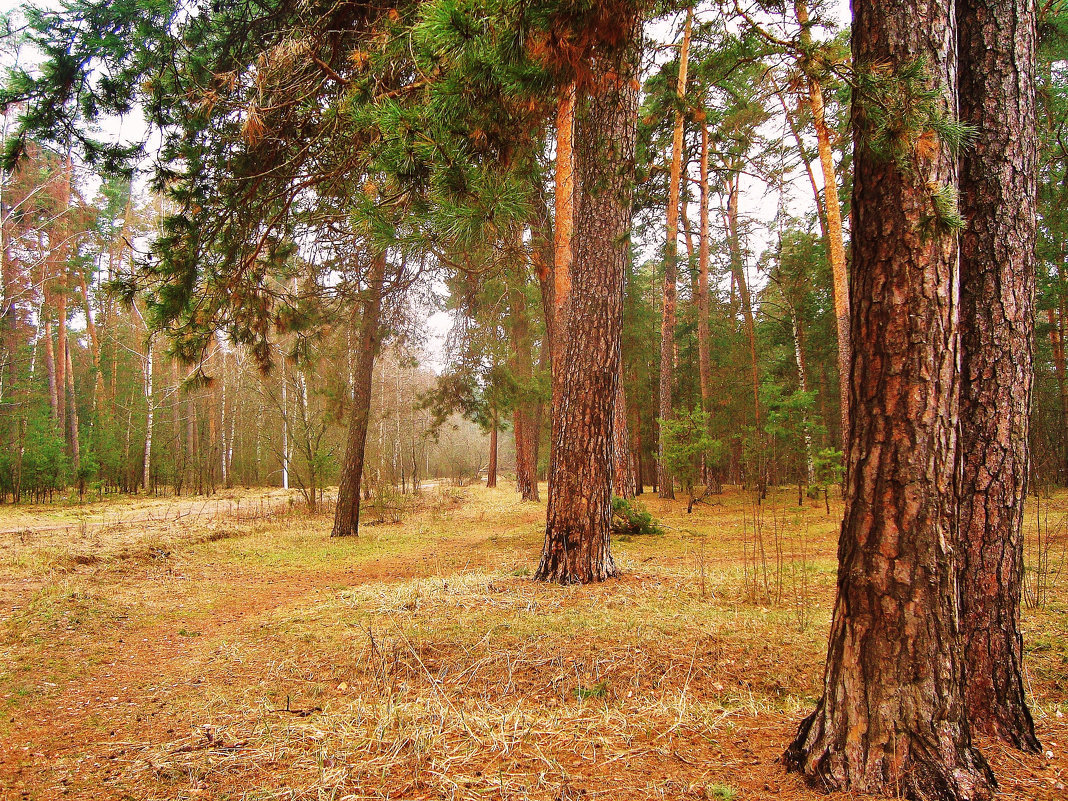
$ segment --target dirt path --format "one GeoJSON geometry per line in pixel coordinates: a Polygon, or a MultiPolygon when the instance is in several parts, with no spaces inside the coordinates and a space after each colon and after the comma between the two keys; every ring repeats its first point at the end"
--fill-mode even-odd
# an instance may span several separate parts
{"type": "Polygon", "coordinates": [[[137,525],[182,523],[195,526],[211,521],[232,520],[236,521],[264,519],[303,503],[299,495],[292,492],[280,491],[273,493],[259,493],[235,497],[197,496],[162,499],[146,499],[144,504],[131,503],[117,506],[98,503],[88,504],[84,507],[67,507],[62,509],[64,519],[58,523],[54,518],[58,511],[54,507],[40,506],[19,510],[14,516],[20,521],[15,525],[8,523],[0,526],[0,536],[37,535],[47,532],[83,532],[115,527],[129,527],[137,525]]]}
{"type": "MultiPolygon", "coordinates": [[[[164,622],[110,608],[107,628],[84,632],[71,627],[57,631],[52,657],[35,669],[20,692],[29,697],[15,708],[5,712],[0,733],[0,798],[49,798],[93,788],[93,798],[126,797],[119,789],[104,791],[119,773],[117,766],[137,757],[149,745],[177,740],[191,733],[196,724],[195,711],[209,701],[201,696],[209,683],[202,674],[204,665],[228,643],[250,635],[280,612],[327,597],[338,588],[432,576],[444,569],[492,563],[496,554],[483,538],[464,533],[416,550],[408,557],[385,556],[360,562],[348,569],[309,573],[294,571],[264,573],[221,563],[195,561],[177,565],[178,576],[150,563],[114,563],[91,570],[93,591],[101,597],[138,598],[153,602],[167,595],[172,613],[164,622]]],[[[0,609],[26,604],[28,589],[40,586],[40,579],[0,584],[0,609]]]]}

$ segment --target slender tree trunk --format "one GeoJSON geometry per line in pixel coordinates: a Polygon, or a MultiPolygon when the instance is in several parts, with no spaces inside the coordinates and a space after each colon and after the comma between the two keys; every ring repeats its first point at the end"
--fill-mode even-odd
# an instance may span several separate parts
{"type": "Polygon", "coordinates": [[[69,339],[64,354],[66,369],[65,373],[66,377],[68,410],[67,419],[69,430],[69,437],[73,469],[80,488],[82,484],[78,477],[81,468],[80,459],[80,430],[75,390],[69,339]]]}
{"type": "MultiPolygon", "coordinates": [[[[58,425],[60,421],[58,387],[55,351],[52,335],[50,320],[46,318],[44,324],[44,359],[49,392],[51,418],[54,424],[58,425]]],[[[42,314],[46,313],[42,306],[42,314]]]]}
{"type": "Polygon", "coordinates": [[[636,490],[629,438],[626,395],[621,375],[617,383],[613,414],[613,494],[622,498],[635,498],[636,490]]]}
{"type": "Polygon", "coordinates": [[[487,472],[487,488],[495,488],[497,484],[498,458],[498,417],[496,409],[493,409],[491,415],[491,424],[489,450],[489,460],[487,472]]]}
{"type": "MultiPolygon", "coordinates": [[[[219,424],[221,416],[220,410],[221,406],[219,394],[219,386],[220,380],[214,380],[211,387],[211,408],[208,417],[209,440],[206,457],[207,461],[207,480],[210,488],[209,493],[213,493],[216,486],[215,475],[215,468],[218,462],[218,456],[220,449],[219,424]]],[[[208,358],[213,361],[219,350],[219,345],[217,337],[213,336],[211,342],[211,352],[208,358]]]]}
{"type": "Polygon", "coordinates": [[[146,340],[144,367],[144,382],[143,386],[147,409],[146,416],[146,435],[143,458],[142,486],[146,493],[150,490],[152,444],[154,429],[154,370],[153,345],[153,335],[149,333],[146,340]]]}
{"type": "Polygon", "coordinates": [[[231,488],[231,480],[227,455],[228,431],[227,400],[227,360],[225,351],[221,346],[217,352],[221,360],[218,385],[220,391],[219,396],[218,413],[219,421],[218,436],[219,450],[218,455],[221,479],[221,483],[224,488],[231,488]]]}
{"type": "Polygon", "coordinates": [[[66,419],[66,379],[65,356],[67,345],[67,307],[66,288],[61,286],[55,297],[57,313],[57,331],[55,351],[55,366],[58,418],[57,418],[60,428],[69,447],[69,438],[66,419]]]}
{"type": "Polygon", "coordinates": [[[89,290],[84,274],[80,274],[80,284],[83,295],[87,330],[89,334],[93,376],[93,389],[91,409],[94,415],[101,406],[103,391],[103,377],[101,371],[101,356],[99,332],[96,323],[89,290]]]}
{"type": "Polygon", "coordinates": [[[973,727],[1028,752],[1041,750],[1024,693],[1020,610],[1023,570],[1023,520],[1028,480],[1029,434],[1033,376],[1037,146],[1035,108],[1035,8],[1033,0],[957,0],[961,121],[976,126],[976,138],[961,155],[961,211],[969,223],[961,237],[961,459],[963,466],[960,494],[962,636],[965,659],[965,699],[973,727]]]}
{"type": "MultiPolygon", "coordinates": [[[[834,606],[822,698],[786,754],[786,763],[825,789],[953,801],[990,799],[995,780],[972,741],[964,703],[958,629],[956,492],[958,377],[957,297],[959,285],[956,232],[940,220],[934,192],[956,186],[955,159],[947,144],[927,139],[911,144],[898,161],[878,151],[865,115],[855,115],[851,340],[855,346],[850,385],[852,415],[847,453],[846,506],[839,547],[838,595],[834,606]]],[[[859,71],[876,67],[889,77],[919,60],[927,66],[931,82],[941,93],[941,112],[952,119],[956,107],[954,5],[911,0],[893,6],[874,0],[854,0],[853,61],[859,71]]]]}
{"type": "Polygon", "coordinates": [[[640,24],[634,8],[627,43],[618,57],[599,56],[591,73],[601,81],[583,104],[576,145],[581,191],[578,207],[571,297],[564,332],[556,331],[563,348],[553,358],[560,396],[554,400],[546,538],[536,578],[567,584],[604,580],[617,573],[610,549],[613,403],[619,377],[624,279],[629,243],[637,110],[636,73],[640,24]]]}
{"type": "MultiPolygon", "coordinates": [[[[675,111],[667,218],[667,229],[665,247],[659,381],[659,418],[666,421],[673,418],[673,394],[677,289],[677,247],[684,124],[683,112],[680,108],[675,111]]],[[[676,94],[680,104],[685,96],[689,50],[692,25],[692,10],[688,10],[680,53],[676,94]]],[[[658,468],[659,498],[674,499],[674,481],[668,469],[665,457],[666,434],[661,426],[658,444],[658,468]]]]}
{"type": "Polygon", "coordinates": [[[728,183],[727,229],[731,268],[741,307],[744,329],[750,352],[751,382],[754,404],[754,424],[759,436],[761,421],[761,410],[759,396],[759,374],[756,347],[755,317],[746,275],[741,245],[739,210],[739,199],[740,191],[739,180],[740,168],[735,170],[728,183]]]}
{"type": "Polygon", "coordinates": [[[521,283],[516,281],[509,289],[510,303],[510,326],[509,339],[512,350],[512,369],[519,387],[519,394],[513,413],[513,427],[515,443],[517,489],[524,501],[538,500],[537,466],[536,447],[539,433],[535,424],[535,402],[530,397],[533,391],[533,347],[531,339],[529,310],[524,288],[527,277],[524,270],[521,283]]]}
{"type": "MultiPolygon", "coordinates": [[[[1059,465],[1059,473],[1062,481],[1068,479],[1068,377],[1066,367],[1062,335],[1063,323],[1058,318],[1058,311],[1051,307],[1047,312],[1047,317],[1050,328],[1050,340],[1055,374],[1058,386],[1059,416],[1061,448],[1062,452],[1059,465]]],[[[1063,270],[1063,264],[1058,266],[1058,270],[1063,270]]]]}
{"type": "Polygon", "coordinates": [[[281,466],[282,474],[282,488],[287,491],[290,487],[290,443],[289,420],[288,387],[288,378],[286,369],[287,357],[284,351],[281,356],[281,384],[280,393],[282,430],[281,434],[282,440],[281,466]]]}
{"type": "Polygon", "coordinates": [[[639,411],[635,418],[635,443],[634,452],[635,458],[634,473],[635,495],[641,495],[644,491],[644,481],[643,444],[641,424],[641,416],[639,411]]]}
{"type": "MultiPolygon", "coordinates": [[[[172,417],[173,437],[175,445],[175,458],[174,490],[176,495],[181,495],[187,461],[188,442],[183,436],[181,421],[182,409],[182,395],[178,361],[175,359],[171,361],[173,388],[171,407],[172,417]]],[[[257,420],[257,439],[261,427],[257,420]]]]}
{"type": "Polygon", "coordinates": [[[816,180],[812,165],[808,159],[804,143],[798,128],[798,122],[786,101],[785,93],[777,87],[776,94],[784,113],[784,117],[797,147],[801,165],[804,169],[811,188],[816,206],[821,233],[824,240],[828,241],[828,227],[824,199],[816,180]]]}
{"type": "MultiPolygon", "coordinates": [[[[796,309],[791,308],[792,329],[799,383],[800,390],[804,393],[808,393],[807,363],[804,355],[802,327],[796,309]]],[[[815,469],[813,457],[813,449],[811,431],[807,412],[802,424],[806,458],[806,476],[808,485],[811,486],[815,480],[815,469]]]]}
{"type": "Polygon", "coordinates": [[[343,465],[339,480],[339,491],[332,536],[358,536],[361,485],[364,466],[365,447],[372,393],[373,368],[380,335],[380,318],[385,279],[386,259],[384,253],[373,258],[358,334],[358,352],[355,372],[354,397],[343,465]]]}
{"type": "Polygon", "coordinates": [[[707,122],[701,122],[700,178],[700,205],[697,310],[697,321],[699,356],[699,374],[702,409],[707,413],[711,413],[711,387],[709,281],[709,135],[707,122]]]}
{"type": "MultiPolygon", "coordinates": [[[[814,72],[806,70],[809,103],[817,139],[817,145],[824,186],[823,196],[824,216],[827,222],[826,237],[832,270],[834,302],[838,345],[839,393],[843,443],[848,436],[849,414],[849,394],[848,385],[851,354],[849,305],[849,288],[841,213],[838,197],[838,185],[829,130],[826,121],[822,86],[814,72]]],[[[808,10],[806,0],[794,0],[795,15],[801,28],[800,42],[803,49],[810,49],[812,45],[808,10]]]]}
{"type": "Polygon", "coordinates": [[[760,397],[760,388],[755,319],[751,295],[747,280],[741,244],[739,211],[740,183],[740,165],[736,165],[733,175],[728,179],[727,231],[732,275],[737,287],[750,359],[750,379],[753,402],[754,433],[756,449],[756,461],[754,476],[758,500],[762,500],[765,496],[767,483],[760,397]]]}

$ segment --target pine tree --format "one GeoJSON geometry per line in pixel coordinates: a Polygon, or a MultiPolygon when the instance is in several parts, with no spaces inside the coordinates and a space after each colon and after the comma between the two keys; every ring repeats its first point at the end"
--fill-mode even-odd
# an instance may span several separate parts
{"type": "Polygon", "coordinates": [[[1022,523],[1028,487],[1030,420],[1032,397],[1035,275],[1035,192],[1037,150],[1035,108],[1035,7],[1030,0],[1007,2],[960,0],[957,7],[961,120],[975,127],[975,136],[961,155],[961,210],[968,223],[961,237],[961,389],[960,406],[962,475],[960,488],[961,584],[961,634],[964,646],[965,692],[968,712],[975,728],[1032,753],[1040,749],[1024,694],[1020,610],[1024,564],[1022,523]]]}
{"type": "Polygon", "coordinates": [[[958,534],[955,516],[958,403],[957,234],[962,223],[955,209],[956,156],[963,132],[954,120],[957,86],[952,6],[912,3],[893,7],[866,1],[854,3],[853,54],[859,85],[855,111],[851,335],[855,347],[850,390],[853,415],[847,453],[846,505],[839,550],[838,593],[834,608],[821,699],[786,754],[787,764],[828,789],[968,801],[992,797],[995,780],[972,741],[964,700],[962,655],[958,643],[958,534]]]}

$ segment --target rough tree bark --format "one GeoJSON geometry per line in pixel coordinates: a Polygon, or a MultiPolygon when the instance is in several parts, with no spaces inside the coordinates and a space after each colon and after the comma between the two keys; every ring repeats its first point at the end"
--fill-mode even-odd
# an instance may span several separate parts
{"type": "MultiPolygon", "coordinates": [[[[955,159],[948,146],[929,135],[905,144],[907,152],[895,160],[873,140],[864,104],[880,99],[860,97],[855,100],[851,338],[854,348],[850,385],[851,422],[847,453],[846,506],[839,547],[838,592],[832,619],[822,697],[785,755],[785,762],[824,788],[943,801],[975,801],[993,796],[993,776],[972,742],[963,698],[961,653],[958,644],[957,536],[955,479],[959,393],[957,307],[959,284],[956,232],[936,205],[936,190],[956,186],[955,159]]],[[[853,55],[857,72],[877,70],[889,80],[920,58],[940,96],[941,114],[953,115],[956,105],[956,69],[953,3],[906,0],[894,6],[873,0],[854,0],[853,55]]]]}
{"type": "Polygon", "coordinates": [[[961,155],[960,202],[968,226],[961,235],[961,391],[960,402],[962,478],[960,488],[962,639],[965,657],[965,696],[971,723],[977,729],[1031,753],[1041,750],[1024,696],[1020,610],[1023,569],[1023,519],[1028,480],[1029,419],[1032,393],[1035,275],[1035,210],[1037,143],[1035,123],[1035,9],[1033,0],[957,0],[960,120],[975,127],[976,138],[961,155]]]}
{"type": "Polygon", "coordinates": [[[572,290],[564,333],[559,316],[555,321],[557,341],[564,345],[553,357],[560,397],[554,400],[549,489],[545,543],[536,578],[568,584],[603,580],[617,573],[610,551],[613,410],[619,376],[624,276],[629,244],[637,110],[636,72],[640,24],[635,13],[634,19],[620,21],[630,43],[618,53],[597,57],[592,74],[601,76],[599,85],[593,86],[578,119],[576,154],[581,191],[576,217],[575,255],[571,278],[572,290]]]}
{"type": "MultiPolygon", "coordinates": [[[[667,216],[667,226],[664,258],[659,383],[659,418],[668,421],[673,415],[673,394],[677,292],[677,244],[684,127],[683,109],[679,108],[675,111],[667,216]]],[[[685,96],[689,50],[692,25],[692,11],[688,9],[680,52],[676,94],[680,104],[685,96]]],[[[674,499],[674,481],[667,467],[665,456],[666,434],[661,430],[658,443],[658,472],[659,498],[674,499]]]]}
{"type": "Polygon", "coordinates": [[[338,499],[331,536],[358,536],[361,484],[364,465],[365,446],[371,399],[373,370],[376,351],[379,343],[381,306],[384,289],[386,260],[382,253],[373,259],[364,301],[358,336],[358,353],[355,371],[354,395],[344,461],[339,479],[338,499]]]}

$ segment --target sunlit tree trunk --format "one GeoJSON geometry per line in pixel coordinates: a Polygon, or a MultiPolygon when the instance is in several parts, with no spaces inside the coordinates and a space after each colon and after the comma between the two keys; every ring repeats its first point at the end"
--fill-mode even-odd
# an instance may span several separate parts
{"type": "Polygon", "coordinates": [[[709,135],[707,122],[701,122],[700,177],[699,181],[700,199],[697,312],[697,321],[699,356],[699,374],[702,409],[706,412],[711,412],[711,389],[709,280],[709,135]]]}
{"type": "Polygon", "coordinates": [[[636,75],[640,24],[636,17],[622,22],[629,26],[628,44],[617,58],[600,57],[591,72],[600,79],[583,103],[575,142],[581,189],[576,218],[575,256],[564,332],[558,317],[556,339],[564,346],[554,354],[554,371],[558,373],[559,401],[554,400],[546,538],[536,578],[567,584],[605,580],[617,572],[610,549],[613,408],[619,375],[624,276],[628,257],[637,111],[636,75]]]}
{"type": "MultiPolygon", "coordinates": [[[[905,142],[906,152],[897,160],[885,153],[864,116],[856,116],[851,337],[855,347],[850,384],[852,417],[847,452],[846,505],[839,546],[838,591],[833,610],[822,696],[786,754],[786,762],[822,788],[945,801],[976,801],[993,796],[994,778],[971,739],[962,686],[962,659],[958,637],[958,534],[955,515],[959,381],[957,327],[959,279],[956,231],[936,203],[935,192],[956,186],[955,156],[943,141],[905,142]]],[[[952,119],[956,108],[954,5],[911,0],[891,6],[876,0],[854,0],[853,63],[859,71],[874,68],[891,77],[920,59],[940,97],[940,112],[952,119]]]]}
{"type": "Polygon", "coordinates": [[[555,180],[554,248],[552,305],[553,355],[553,375],[554,393],[558,371],[555,357],[564,347],[562,340],[567,328],[567,313],[572,280],[574,209],[576,184],[574,145],[577,89],[573,83],[566,87],[559,100],[556,123],[557,130],[555,180]]]}
{"type": "Polygon", "coordinates": [[[1037,147],[1035,109],[1035,8],[1033,0],[958,0],[960,119],[976,128],[975,138],[961,155],[961,211],[969,223],[961,237],[961,447],[963,468],[960,489],[962,627],[967,708],[973,727],[1026,751],[1040,751],[1024,692],[1020,607],[1023,572],[1023,520],[1028,481],[1029,435],[1033,377],[1037,147]]]}
{"type": "MultiPolygon", "coordinates": [[[[823,89],[816,74],[810,69],[806,71],[809,104],[817,140],[817,146],[824,185],[823,204],[829,260],[832,268],[833,294],[838,345],[839,393],[843,443],[847,435],[849,420],[849,403],[848,381],[851,356],[849,306],[849,282],[847,272],[842,219],[838,196],[838,183],[829,128],[826,121],[823,89]]],[[[800,43],[803,49],[811,49],[812,45],[809,16],[806,0],[794,0],[795,15],[800,26],[800,43]]]]}
{"type": "MultiPolygon", "coordinates": [[[[667,212],[667,228],[664,255],[664,274],[662,304],[659,381],[659,418],[666,421],[673,418],[673,395],[677,290],[677,245],[684,128],[684,116],[680,107],[675,112],[667,212]]],[[[692,10],[688,10],[680,52],[676,95],[681,104],[686,92],[687,72],[692,23],[692,10]]],[[[665,457],[666,433],[661,429],[658,445],[658,473],[659,497],[667,499],[674,499],[674,481],[668,469],[665,457]]]]}

